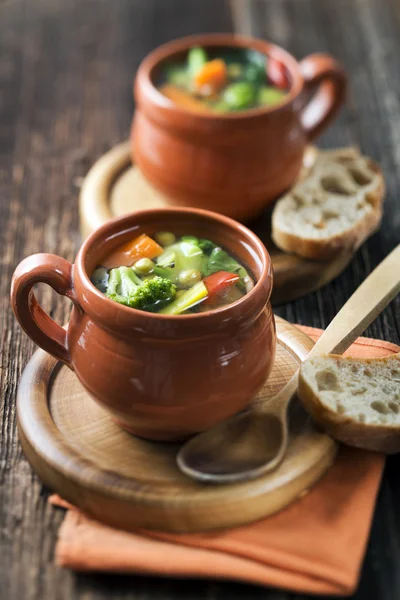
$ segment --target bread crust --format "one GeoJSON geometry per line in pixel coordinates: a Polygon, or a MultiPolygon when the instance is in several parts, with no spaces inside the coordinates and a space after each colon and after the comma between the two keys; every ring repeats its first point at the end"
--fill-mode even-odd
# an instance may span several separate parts
{"type": "MultiPolygon", "coordinates": [[[[371,424],[359,422],[347,415],[338,413],[321,402],[319,398],[300,371],[298,389],[298,398],[315,423],[335,439],[347,445],[367,450],[391,454],[400,452],[400,426],[393,424],[371,424]]],[[[387,362],[394,355],[382,358],[356,359],[363,364],[376,363],[380,361],[387,362]]],[[[355,359],[330,354],[330,358],[337,359],[342,361],[355,359]]]]}
{"type": "Polygon", "coordinates": [[[382,217],[383,200],[385,192],[385,185],[381,169],[369,158],[367,162],[369,168],[377,174],[378,180],[375,190],[368,192],[368,202],[372,209],[349,229],[325,239],[311,238],[300,236],[280,228],[279,221],[279,199],[274,209],[272,216],[272,238],[275,244],[282,250],[313,260],[327,261],[333,259],[340,253],[346,252],[353,253],[361,246],[363,242],[379,228],[382,217]]]}

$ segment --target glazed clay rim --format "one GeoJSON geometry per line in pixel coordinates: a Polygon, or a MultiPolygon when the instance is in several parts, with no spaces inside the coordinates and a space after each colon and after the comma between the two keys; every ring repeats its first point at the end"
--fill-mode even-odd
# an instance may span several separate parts
{"type": "MultiPolygon", "coordinates": [[[[212,318],[216,319],[223,318],[227,313],[243,309],[257,301],[255,296],[262,292],[262,286],[266,287],[264,306],[268,303],[272,290],[272,262],[269,254],[263,243],[253,232],[243,225],[228,217],[203,209],[172,207],[156,208],[133,212],[124,216],[111,219],[88,236],[81,247],[77,255],[74,266],[83,289],[78,291],[78,303],[82,305],[85,311],[96,319],[98,314],[90,310],[91,304],[90,296],[94,297],[114,311],[122,312],[127,316],[138,319],[154,319],[179,323],[199,321],[212,318]],[[135,226],[134,220],[138,219],[138,226],[142,218],[154,216],[158,218],[163,214],[173,215],[182,213],[188,216],[198,217],[218,222],[223,226],[232,230],[240,231],[244,237],[251,240],[258,257],[262,264],[262,271],[260,277],[258,277],[252,290],[238,300],[226,306],[196,314],[170,315],[146,312],[119,304],[109,299],[96,288],[91,281],[86,271],[85,264],[87,255],[92,245],[99,241],[112,239],[131,229],[135,226]],[[113,229],[116,223],[120,223],[121,227],[118,232],[107,236],[108,231],[113,229]]],[[[74,280],[76,283],[76,276],[74,272],[74,280]]]]}
{"type": "Polygon", "coordinates": [[[298,61],[288,52],[276,44],[257,38],[235,34],[216,34],[198,34],[184,37],[166,43],[153,50],[145,57],[140,65],[135,79],[134,86],[141,85],[146,98],[158,107],[166,111],[179,116],[190,116],[194,118],[221,122],[226,121],[241,121],[247,119],[253,119],[279,111],[292,103],[299,95],[303,88],[303,78],[300,72],[298,61]],[[212,113],[198,113],[183,109],[178,106],[168,98],[161,93],[153,83],[153,73],[160,63],[175,54],[186,50],[195,45],[207,47],[212,46],[219,46],[224,47],[228,46],[255,50],[265,55],[276,58],[285,65],[290,74],[291,80],[291,86],[286,98],[275,107],[254,108],[233,113],[216,114],[212,113]]]}

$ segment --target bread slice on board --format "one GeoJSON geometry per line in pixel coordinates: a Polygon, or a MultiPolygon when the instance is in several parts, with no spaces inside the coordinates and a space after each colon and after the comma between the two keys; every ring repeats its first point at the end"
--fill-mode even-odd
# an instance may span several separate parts
{"type": "Polygon", "coordinates": [[[343,251],[356,250],[379,226],[382,215],[382,209],[385,186],[381,169],[370,159],[360,154],[357,148],[350,147],[336,150],[318,151],[314,165],[307,171],[303,173],[295,187],[276,203],[272,216],[272,239],[280,249],[306,258],[320,260],[330,260],[343,251]]]}
{"type": "Polygon", "coordinates": [[[390,454],[400,451],[400,353],[385,358],[358,359],[333,355],[317,357],[306,361],[301,365],[299,377],[298,397],[315,422],[336,439],[349,445],[390,454]]]}

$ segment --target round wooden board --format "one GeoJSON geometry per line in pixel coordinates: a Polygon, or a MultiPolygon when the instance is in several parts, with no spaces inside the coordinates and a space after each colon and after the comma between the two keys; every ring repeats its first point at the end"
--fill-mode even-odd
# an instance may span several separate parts
{"type": "MultiPolygon", "coordinates": [[[[168,205],[166,198],[151,185],[131,162],[129,142],[116,146],[97,161],[85,178],[80,195],[80,210],[81,232],[84,238],[111,218],[141,209],[161,207],[168,205]]],[[[274,273],[274,285],[271,302],[276,305],[293,300],[321,287],[333,279],[342,272],[352,258],[353,253],[340,254],[333,261],[323,262],[308,260],[281,251],[271,241],[271,208],[267,210],[255,220],[247,224],[264,242],[272,258],[274,273]]],[[[314,162],[317,152],[315,147],[310,146],[305,153],[303,171],[300,177],[304,175],[314,162]]],[[[174,204],[171,199],[168,204],[174,204]]]]}
{"type": "MultiPolygon", "coordinates": [[[[325,472],[334,460],[337,445],[331,438],[315,429],[310,419],[297,402],[293,403],[290,418],[290,442],[285,460],[274,472],[246,483],[217,486],[198,483],[187,478],[178,470],[175,460],[179,445],[170,443],[156,443],[137,438],[118,427],[104,410],[86,394],[73,372],[40,349],[34,355],[25,369],[18,391],[17,409],[20,438],[25,453],[34,469],[47,486],[90,515],[113,526],[128,530],[143,528],[180,532],[187,532],[237,526],[268,516],[281,509],[305,493],[325,472]]],[[[282,319],[277,318],[278,347],[274,369],[267,383],[254,402],[265,402],[283,386],[314,344],[305,334],[282,319]]]]}

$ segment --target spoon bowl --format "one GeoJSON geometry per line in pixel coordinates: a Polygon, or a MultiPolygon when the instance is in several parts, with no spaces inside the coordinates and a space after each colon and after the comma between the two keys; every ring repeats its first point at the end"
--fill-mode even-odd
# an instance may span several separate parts
{"type": "Polygon", "coordinates": [[[265,412],[251,411],[243,413],[220,424],[196,436],[183,446],[177,457],[178,467],[187,475],[206,482],[228,483],[252,479],[266,472],[265,466],[268,461],[269,469],[274,468],[274,459],[280,456],[279,452],[284,446],[284,442],[287,435],[286,421],[282,421],[279,416],[265,412]]]}

